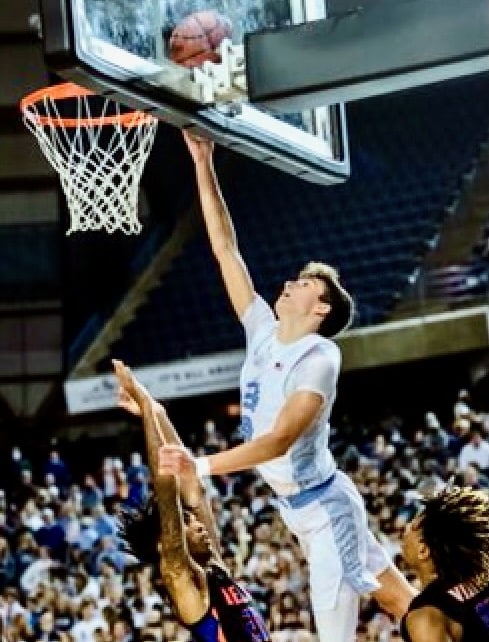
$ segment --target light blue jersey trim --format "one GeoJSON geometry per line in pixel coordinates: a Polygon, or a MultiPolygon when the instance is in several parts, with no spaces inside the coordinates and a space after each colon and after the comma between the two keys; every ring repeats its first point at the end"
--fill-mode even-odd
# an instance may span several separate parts
{"type": "MultiPolygon", "coordinates": [[[[312,431],[301,436],[295,444],[291,447],[290,459],[293,478],[301,489],[305,489],[309,487],[324,475],[318,465],[320,458],[318,451],[318,443],[325,444],[317,424],[312,431]]],[[[321,426],[322,430],[327,429],[321,426]]]]}
{"type": "Polygon", "coordinates": [[[303,490],[295,494],[287,496],[279,496],[278,501],[291,508],[301,508],[322,496],[324,490],[332,484],[335,478],[335,472],[328,479],[314,487],[303,490]]]}
{"type": "Polygon", "coordinates": [[[334,537],[341,559],[344,577],[355,590],[360,594],[369,592],[378,589],[379,585],[375,577],[366,569],[365,564],[360,558],[360,543],[358,535],[358,525],[355,519],[352,501],[340,486],[331,485],[323,495],[320,501],[321,506],[325,509],[330,517],[334,537]]]}

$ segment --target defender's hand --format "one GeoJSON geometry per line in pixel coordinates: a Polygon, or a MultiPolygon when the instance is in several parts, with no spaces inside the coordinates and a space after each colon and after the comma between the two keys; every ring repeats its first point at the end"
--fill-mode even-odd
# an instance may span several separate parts
{"type": "MultiPolygon", "coordinates": [[[[122,388],[133,401],[135,403],[140,407],[142,406],[145,401],[152,399],[149,393],[146,389],[136,378],[129,367],[125,365],[123,361],[115,359],[112,359],[112,363],[114,368],[114,372],[119,382],[120,388],[122,388]]],[[[132,408],[133,404],[131,401],[128,405],[132,408]]]]}
{"type": "Polygon", "coordinates": [[[125,410],[131,414],[140,417],[141,415],[141,409],[139,405],[135,399],[120,385],[118,389],[117,401],[117,405],[125,410]]]}

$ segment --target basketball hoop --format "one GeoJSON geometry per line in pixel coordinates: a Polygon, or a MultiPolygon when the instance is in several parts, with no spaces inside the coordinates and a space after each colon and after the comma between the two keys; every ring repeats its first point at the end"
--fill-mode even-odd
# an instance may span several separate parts
{"type": "Polygon", "coordinates": [[[140,233],[142,227],[138,219],[138,189],[144,166],[153,145],[158,122],[155,117],[139,111],[123,112],[119,104],[73,83],[63,83],[36,91],[25,97],[20,103],[24,124],[36,136],[43,154],[59,175],[70,213],[71,224],[67,234],[77,231],[99,230],[104,228],[109,234],[119,229],[126,234],[140,233]],[[68,106],[74,111],[69,117],[62,116],[68,106]]]}

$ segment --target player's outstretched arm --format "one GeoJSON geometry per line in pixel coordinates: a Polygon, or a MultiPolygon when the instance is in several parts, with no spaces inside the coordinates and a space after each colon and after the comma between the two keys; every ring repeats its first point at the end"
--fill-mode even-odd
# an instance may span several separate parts
{"type": "Polygon", "coordinates": [[[140,407],[147,443],[148,457],[153,477],[153,483],[159,509],[161,534],[159,544],[161,577],[172,602],[176,615],[185,624],[193,624],[201,619],[209,609],[209,594],[204,570],[193,560],[187,549],[182,509],[179,497],[179,486],[177,478],[173,475],[159,475],[155,466],[157,455],[153,435],[157,434],[155,413],[151,399],[145,399],[140,407]]]}
{"type": "MultiPolygon", "coordinates": [[[[187,549],[182,510],[179,495],[179,480],[173,475],[160,475],[158,471],[158,449],[165,440],[155,409],[155,403],[148,391],[137,381],[127,366],[120,361],[114,360],[113,365],[120,384],[129,399],[138,406],[143,425],[149,463],[159,511],[161,536],[159,544],[161,577],[170,596],[176,613],[184,624],[192,624],[199,620],[207,611],[209,606],[209,594],[204,570],[193,560],[187,549]]],[[[167,433],[171,435],[174,429],[168,419],[167,433]]]]}
{"type": "Polygon", "coordinates": [[[254,297],[254,287],[246,265],[243,260],[239,251],[236,235],[232,220],[220,189],[213,163],[213,153],[214,145],[212,141],[194,136],[187,132],[183,131],[183,135],[195,165],[198,189],[205,223],[213,253],[218,262],[229,298],[238,317],[241,318],[254,297]]]}
{"type": "Polygon", "coordinates": [[[297,391],[289,398],[280,412],[272,429],[257,437],[245,443],[209,456],[195,459],[187,450],[175,445],[169,445],[160,449],[159,464],[160,473],[188,474],[189,469],[201,475],[226,474],[249,469],[259,464],[272,460],[285,454],[301,435],[308,430],[321,410],[323,402],[322,398],[318,393],[307,391],[297,391]],[[199,470],[201,463],[206,467],[199,470]]]}
{"type": "MultiPolygon", "coordinates": [[[[183,443],[168,416],[164,407],[152,397],[147,389],[136,379],[131,371],[121,360],[112,360],[114,371],[119,383],[118,400],[120,406],[135,415],[143,417],[143,425],[145,432],[148,456],[153,479],[157,479],[158,473],[157,467],[158,451],[162,443],[176,445],[184,449],[183,443]],[[143,414],[143,408],[148,413],[151,406],[151,414],[144,419],[143,414]]],[[[182,500],[185,506],[191,509],[197,519],[204,524],[217,555],[220,549],[220,542],[216,523],[204,489],[201,482],[197,477],[194,469],[190,469],[180,476],[180,491],[182,500]]]]}
{"type": "Polygon", "coordinates": [[[140,382],[136,380],[129,368],[121,361],[116,359],[112,359],[113,368],[119,384],[117,396],[117,405],[135,416],[141,416],[141,409],[139,403],[130,391],[136,386],[140,389],[140,394],[144,394],[153,402],[153,408],[159,427],[164,439],[165,443],[170,444],[183,445],[181,438],[170,420],[163,405],[153,398],[140,382]]]}

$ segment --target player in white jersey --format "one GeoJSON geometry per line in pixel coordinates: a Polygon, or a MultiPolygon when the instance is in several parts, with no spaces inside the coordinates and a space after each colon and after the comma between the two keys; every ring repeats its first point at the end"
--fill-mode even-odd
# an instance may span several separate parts
{"type": "Polygon", "coordinates": [[[366,513],[362,498],[349,478],[337,469],[328,445],[330,416],[335,397],[341,359],[338,346],[329,339],[349,325],[353,311],[352,299],[342,286],[334,269],[322,263],[309,263],[296,279],[286,283],[273,311],[254,290],[250,276],[239,252],[233,225],[217,181],[213,166],[213,143],[184,134],[194,161],[203,214],[213,252],[218,262],[229,297],[246,333],[246,356],[241,378],[242,430],[246,443],[208,457],[195,458],[182,448],[169,446],[160,450],[160,473],[183,474],[193,466],[200,475],[224,474],[256,467],[277,495],[282,518],[299,540],[308,558],[312,604],[320,642],[354,642],[361,593],[371,592],[383,608],[399,618],[406,611],[414,592],[368,529],[366,513]]]}

